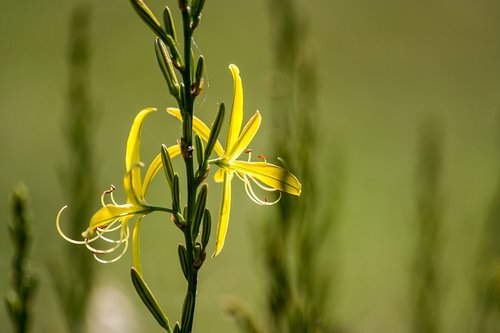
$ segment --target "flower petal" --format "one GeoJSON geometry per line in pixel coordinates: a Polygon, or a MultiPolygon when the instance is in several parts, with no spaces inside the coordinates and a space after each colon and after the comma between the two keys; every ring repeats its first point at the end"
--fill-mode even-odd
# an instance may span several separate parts
{"type": "MultiPolygon", "coordinates": [[[[149,185],[152,180],[156,175],[158,172],[162,167],[162,163],[161,154],[158,154],[151,163],[148,169],[144,178],[143,186],[142,191],[142,196],[144,197],[147,191],[149,185]]],[[[180,146],[178,145],[173,145],[173,146],[167,148],[170,158],[172,158],[180,154],[180,146]]]]}
{"type": "Polygon", "coordinates": [[[230,160],[237,158],[247,147],[254,137],[258,130],[260,126],[262,118],[259,111],[256,111],[255,115],[248,121],[237,140],[231,148],[226,151],[225,159],[230,160]]]}
{"type": "Polygon", "coordinates": [[[128,220],[133,217],[133,215],[141,214],[145,214],[151,211],[147,206],[140,206],[131,204],[117,205],[108,204],[100,209],[91,217],[90,224],[86,232],[84,237],[89,237],[94,233],[95,229],[108,224],[116,219],[122,219],[122,224],[128,223],[128,220]]]}
{"type": "Polygon", "coordinates": [[[229,125],[228,130],[228,134],[226,144],[226,150],[230,150],[232,146],[236,141],[239,135],[243,119],[243,95],[242,82],[239,74],[239,70],[237,66],[232,63],[229,68],[233,77],[234,84],[233,89],[234,96],[233,97],[233,102],[229,125]]]}
{"type": "Polygon", "coordinates": [[[293,195],[299,196],[301,192],[301,184],[293,174],[281,167],[265,162],[248,162],[235,160],[230,162],[231,169],[247,174],[264,183],[265,184],[283,192],[286,192],[293,195]]]}
{"type": "Polygon", "coordinates": [[[142,275],[142,271],[140,261],[140,232],[142,220],[142,216],[141,216],[135,221],[132,236],[132,246],[133,262],[133,266],[138,272],[138,273],[142,275]]]}
{"type": "Polygon", "coordinates": [[[220,168],[222,169],[218,169],[214,174],[213,178],[215,182],[220,183],[224,181],[224,173],[225,173],[224,169],[220,168]]]}
{"type": "Polygon", "coordinates": [[[142,124],[146,116],[157,109],[152,108],[148,108],[141,111],[135,118],[128,137],[126,152],[126,173],[131,172],[130,179],[131,177],[131,188],[125,186],[127,198],[135,203],[143,203],[142,190],[141,169],[136,167],[140,160],[140,135],[142,124]]]}
{"type": "Polygon", "coordinates": [[[216,236],[216,243],[214,252],[213,257],[217,256],[223,248],[228,227],[229,219],[231,204],[231,184],[232,176],[230,173],[224,172],[224,185],[223,189],[222,200],[219,213],[219,217],[216,236]]]}
{"type": "MultiPolygon", "coordinates": [[[[206,142],[207,142],[210,135],[210,130],[208,126],[201,120],[195,116],[193,116],[193,129],[196,134],[206,142]]],[[[167,108],[167,112],[182,122],[182,117],[179,108],[167,108]]],[[[224,155],[224,151],[223,147],[217,139],[214,149],[216,153],[219,157],[224,155]]]]}

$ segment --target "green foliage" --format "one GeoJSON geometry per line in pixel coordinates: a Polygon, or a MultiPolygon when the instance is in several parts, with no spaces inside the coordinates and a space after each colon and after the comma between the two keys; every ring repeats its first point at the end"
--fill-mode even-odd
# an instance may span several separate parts
{"type": "Polygon", "coordinates": [[[308,44],[305,23],[294,0],[269,1],[273,36],[273,63],[275,74],[273,78],[272,105],[274,112],[274,126],[281,135],[275,135],[274,148],[282,162],[286,161],[286,167],[297,171],[305,190],[299,201],[296,197],[284,196],[278,204],[276,216],[264,223],[261,234],[265,235],[262,244],[263,262],[266,272],[266,300],[267,306],[262,325],[239,303],[230,304],[227,310],[236,321],[241,331],[249,333],[272,332],[332,332],[331,317],[331,306],[327,304],[327,297],[332,281],[331,272],[321,264],[320,255],[326,236],[335,227],[338,208],[338,194],[340,190],[340,165],[333,166],[329,183],[333,190],[331,194],[332,210],[325,219],[317,204],[319,195],[319,181],[315,153],[319,140],[318,136],[321,131],[317,116],[316,98],[317,94],[316,63],[308,44]]]}
{"type": "MultiPolygon", "coordinates": [[[[69,196],[69,205],[72,207],[68,224],[70,235],[77,235],[87,228],[90,215],[94,207],[96,188],[96,164],[94,146],[94,137],[97,119],[97,113],[94,109],[90,90],[91,56],[91,48],[92,40],[90,35],[92,12],[90,5],[85,3],[80,3],[73,10],[69,24],[68,43],[68,90],[66,112],[64,124],[65,143],[69,152],[67,161],[61,171],[63,189],[69,196]]],[[[51,274],[57,288],[55,288],[61,310],[66,321],[67,331],[76,333],[84,331],[88,305],[94,284],[95,272],[95,265],[93,259],[85,248],[66,245],[64,254],[58,258],[59,262],[51,261],[50,266],[51,274]],[[72,267],[64,270],[63,267],[72,267]]]]}
{"type": "Polygon", "coordinates": [[[32,309],[34,298],[38,285],[38,281],[30,267],[29,249],[32,239],[32,234],[30,222],[29,199],[28,190],[24,185],[20,184],[13,190],[11,198],[12,219],[9,225],[9,234],[12,240],[14,251],[10,276],[11,280],[10,285],[5,298],[6,305],[11,322],[15,332],[20,333],[24,333],[29,332],[32,320],[32,309]]]}
{"type": "Polygon", "coordinates": [[[438,264],[440,254],[442,215],[443,215],[441,185],[441,149],[441,126],[434,122],[429,121],[423,124],[420,135],[418,162],[416,204],[417,209],[415,222],[416,226],[416,241],[414,269],[410,282],[413,305],[412,331],[416,333],[424,332],[435,333],[440,332],[440,298],[441,300],[438,264]]]}

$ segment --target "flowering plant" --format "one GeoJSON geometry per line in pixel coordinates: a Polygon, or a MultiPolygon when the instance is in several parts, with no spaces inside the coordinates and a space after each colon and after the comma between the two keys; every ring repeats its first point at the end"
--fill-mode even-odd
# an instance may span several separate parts
{"type": "Polygon", "coordinates": [[[212,166],[219,167],[214,176],[215,181],[223,183],[222,197],[218,217],[214,257],[221,252],[226,237],[230,215],[231,199],[231,184],[234,176],[243,181],[247,194],[256,204],[269,205],[277,202],[283,192],[298,196],[301,192],[301,183],[286,168],[263,161],[251,161],[251,151],[248,146],[258,131],[262,118],[258,110],[243,128],[243,91],[239,68],[233,64],[229,66],[234,81],[233,102],[224,149],[218,139],[226,113],[224,103],[220,103],[215,119],[210,127],[194,115],[194,102],[203,88],[204,59],[201,55],[195,65],[192,55],[192,37],[199,24],[205,0],[178,0],[183,24],[183,53],[178,49],[179,45],[170,9],[166,7],[163,14],[164,26],[142,0],[131,0],[133,7],[155,34],[155,49],[158,62],[167,83],[168,89],[177,102],[178,108],[168,108],[167,112],[182,122],[182,134],[177,142],[169,147],[162,145],[159,153],[149,165],[142,179],[142,169],[146,165],[141,161],[140,150],[141,130],[144,120],[155,112],[155,108],[147,108],[138,113],[133,123],[127,140],[123,186],[127,199],[125,204],[118,204],[113,197],[114,186],[103,192],[101,199],[102,207],[92,216],[88,227],[82,234],[82,239],[75,240],[65,234],[61,225],[61,215],[66,207],[62,208],[56,218],[57,229],[63,238],[72,243],[85,245],[99,262],[108,263],[118,260],[125,254],[132,233],[133,266],[131,271],[133,284],[140,297],[158,322],[167,332],[192,332],[198,277],[198,272],[205,260],[211,232],[211,212],[206,206],[208,187],[206,180],[212,166]],[[144,280],[141,268],[139,240],[143,216],[153,212],[167,212],[171,220],[184,234],[185,243],[177,247],[182,270],[187,283],[187,290],[180,323],[176,323],[173,328],[144,280]],[[152,205],[146,200],[148,186],[160,169],[163,169],[169,185],[171,196],[171,204],[165,207],[152,205]],[[185,164],[187,203],[182,209],[180,197],[179,175],[173,167],[172,159],[180,156],[185,164]],[[258,196],[254,190],[254,185],[265,191],[277,192],[277,198],[272,201],[258,196]],[[248,154],[248,161],[237,159],[244,153],[248,154]],[[195,171],[194,152],[198,163],[195,171]],[[133,230],[131,234],[130,225],[133,220],[133,230]],[[111,202],[104,201],[108,195],[111,202]],[[107,244],[103,248],[98,244],[107,244]]]}

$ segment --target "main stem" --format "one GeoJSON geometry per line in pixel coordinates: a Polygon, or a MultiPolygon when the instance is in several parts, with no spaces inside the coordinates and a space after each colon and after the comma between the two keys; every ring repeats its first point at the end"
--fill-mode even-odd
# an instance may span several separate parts
{"type": "Polygon", "coordinates": [[[183,135],[182,139],[184,152],[183,153],[186,168],[188,200],[187,207],[187,217],[186,215],[187,227],[183,231],[185,239],[189,265],[187,278],[188,286],[185,300],[187,301],[190,296],[194,299],[190,308],[185,308],[183,312],[183,316],[187,316],[187,320],[182,326],[181,333],[191,333],[192,329],[196,299],[197,287],[197,270],[193,265],[195,258],[195,246],[191,231],[194,216],[197,186],[195,179],[192,152],[193,143],[192,132],[192,123],[194,107],[194,97],[191,93],[191,65],[192,67],[191,59],[192,37],[193,32],[190,25],[190,16],[187,7],[181,8],[183,24],[184,44],[184,68],[182,73],[184,86],[183,92],[184,94],[184,105],[180,105],[183,109],[183,135]]]}

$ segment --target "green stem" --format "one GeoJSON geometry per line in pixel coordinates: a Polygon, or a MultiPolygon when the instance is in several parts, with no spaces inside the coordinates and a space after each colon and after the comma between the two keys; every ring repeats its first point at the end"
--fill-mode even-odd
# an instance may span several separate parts
{"type": "Polygon", "coordinates": [[[193,265],[195,258],[195,247],[194,240],[191,233],[191,227],[193,223],[197,188],[197,184],[195,180],[192,153],[193,140],[192,137],[192,123],[194,107],[194,97],[191,93],[191,59],[192,37],[193,32],[190,26],[190,16],[187,7],[181,7],[183,24],[184,42],[184,67],[182,72],[184,87],[183,92],[184,96],[183,115],[183,153],[186,169],[188,198],[186,222],[188,227],[183,230],[188,258],[189,266],[187,279],[188,285],[186,296],[186,300],[192,295],[193,301],[189,303],[189,307],[184,309],[183,317],[187,315],[187,319],[181,329],[181,333],[190,333],[192,329],[196,299],[197,285],[197,270],[193,265]]]}

